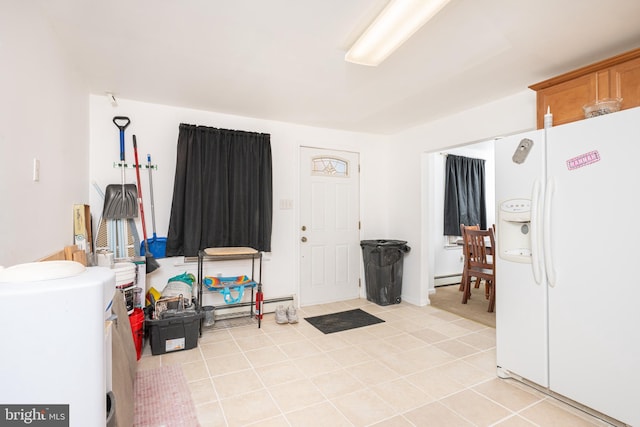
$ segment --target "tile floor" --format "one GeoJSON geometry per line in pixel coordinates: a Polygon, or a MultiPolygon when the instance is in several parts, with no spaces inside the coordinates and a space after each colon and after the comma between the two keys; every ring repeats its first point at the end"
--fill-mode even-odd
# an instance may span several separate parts
{"type": "Polygon", "coordinates": [[[497,379],[495,372],[495,330],[430,306],[418,307],[405,303],[384,307],[360,299],[344,302],[307,307],[298,311],[300,323],[280,325],[275,323],[273,314],[266,315],[259,330],[257,324],[205,330],[196,349],[152,357],[147,343],[138,369],[154,368],[162,365],[182,364],[202,426],[318,426],[322,427],[345,426],[498,426],[505,427],[528,426],[604,426],[608,424],[512,380],[497,379]],[[386,323],[325,335],[302,318],[351,309],[358,307],[383,319],[386,323]]]}

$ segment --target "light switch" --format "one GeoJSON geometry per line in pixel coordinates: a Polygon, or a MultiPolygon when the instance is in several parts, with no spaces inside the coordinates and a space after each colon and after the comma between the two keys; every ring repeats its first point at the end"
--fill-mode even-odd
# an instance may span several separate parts
{"type": "Polygon", "coordinates": [[[283,210],[288,210],[293,209],[293,200],[289,199],[280,199],[279,204],[280,209],[283,210]]]}

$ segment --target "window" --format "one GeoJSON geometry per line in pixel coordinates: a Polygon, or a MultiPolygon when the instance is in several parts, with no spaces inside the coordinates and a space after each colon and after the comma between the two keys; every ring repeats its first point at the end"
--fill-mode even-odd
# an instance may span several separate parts
{"type": "Polygon", "coordinates": [[[481,229],[486,229],[485,181],[485,160],[452,155],[448,154],[446,162],[445,173],[444,236],[461,236],[460,224],[469,225],[480,225],[481,229]]]}
{"type": "Polygon", "coordinates": [[[211,247],[248,246],[260,251],[270,252],[272,220],[272,165],[270,135],[266,134],[181,124],[179,130],[174,191],[166,250],[166,256],[197,256],[199,250],[211,247]]]}
{"type": "Polygon", "coordinates": [[[342,159],[333,157],[314,157],[312,161],[311,173],[314,175],[319,175],[339,177],[349,177],[349,167],[348,162],[342,159]]]}

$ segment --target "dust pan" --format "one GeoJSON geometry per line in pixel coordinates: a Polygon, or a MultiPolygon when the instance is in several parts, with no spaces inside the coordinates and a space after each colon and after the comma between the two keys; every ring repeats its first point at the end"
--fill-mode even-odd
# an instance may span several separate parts
{"type": "Polygon", "coordinates": [[[153,233],[152,238],[146,239],[146,241],[141,243],[140,251],[141,255],[145,255],[148,245],[148,250],[157,258],[164,258],[166,255],[166,237],[157,237],[156,231],[154,197],[153,187],[152,170],[151,158],[149,154],[147,154],[147,166],[149,173],[149,179],[150,195],[153,233]]]}

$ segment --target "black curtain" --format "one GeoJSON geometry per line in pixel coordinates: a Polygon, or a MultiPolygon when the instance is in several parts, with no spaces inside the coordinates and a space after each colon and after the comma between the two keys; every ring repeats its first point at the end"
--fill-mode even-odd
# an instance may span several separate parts
{"type": "Polygon", "coordinates": [[[272,160],[269,134],[256,133],[184,124],[180,124],[177,146],[177,156],[173,198],[166,247],[166,256],[197,256],[199,250],[211,247],[244,246],[267,252],[271,251],[272,207],[272,160]]]}
{"type": "Polygon", "coordinates": [[[452,155],[447,155],[445,170],[444,230],[444,236],[461,236],[460,224],[469,225],[479,224],[482,230],[486,228],[485,181],[485,160],[452,155]]]}

